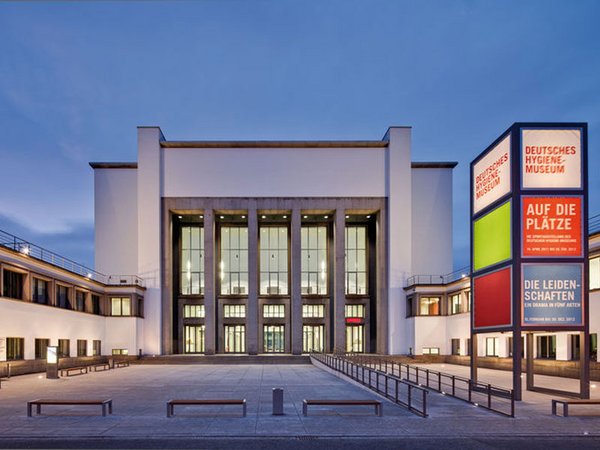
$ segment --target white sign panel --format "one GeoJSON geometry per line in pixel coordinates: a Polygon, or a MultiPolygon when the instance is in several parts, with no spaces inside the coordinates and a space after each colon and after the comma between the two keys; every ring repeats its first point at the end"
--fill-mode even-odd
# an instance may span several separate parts
{"type": "Polygon", "coordinates": [[[510,133],[473,166],[473,213],[475,214],[492,203],[511,191],[511,169],[510,146],[510,133]]]}
{"type": "Polygon", "coordinates": [[[7,359],[6,342],[6,338],[0,338],[0,361],[6,361],[7,359]]]}
{"type": "Polygon", "coordinates": [[[581,130],[577,129],[522,129],[522,189],[569,188],[577,189],[582,187],[582,163],[581,130]]]}

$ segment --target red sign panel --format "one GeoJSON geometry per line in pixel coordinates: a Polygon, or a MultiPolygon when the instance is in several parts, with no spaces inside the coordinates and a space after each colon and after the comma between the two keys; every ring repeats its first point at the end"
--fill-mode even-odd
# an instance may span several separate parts
{"type": "Polygon", "coordinates": [[[512,298],[511,267],[508,267],[482,276],[475,277],[473,281],[474,315],[474,328],[510,327],[512,323],[512,307],[511,309],[512,298]]]}
{"type": "Polygon", "coordinates": [[[553,197],[531,196],[522,196],[522,257],[582,257],[583,253],[582,242],[582,197],[577,196],[553,197]]]}
{"type": "Polygon", "coordinates": [[[363,319],[362,318],[354,317],[349,317],[347,318],[346,319],[346,323],[351,324],[359,324],[363,323],[363,319]]]}

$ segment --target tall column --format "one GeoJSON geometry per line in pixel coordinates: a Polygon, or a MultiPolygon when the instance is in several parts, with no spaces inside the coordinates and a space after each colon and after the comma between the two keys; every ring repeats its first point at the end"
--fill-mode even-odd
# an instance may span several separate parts
{"type": "Polygon", "coordinates": [[[258,260],[258,221],[256,203],[254,200],[249,205],[247,217],[248,217],[248,299],[246,323],[246,329],[247,351],[249,354],[254,355],[258,353],[258,260]]]}
{"type": "Polygon", "coordinates": [[[292,353],[297,355],[302,353],[303,346],[302,323],[302,308],[301,285],[301,213],[300,209],[293,209],[291,217],[291,311],[291,331],[292,353]]]}
{"type": "Polygon", "coordinates": [[[334,312],[334,350],[345,351],[346,347],[345,320],[345,210],[337,208],[335,213],[334,236],[334,312]]]}
{"type": "Polygon", "coordinates": [[[204,285],[205,324],[205,354],[210,355],[215,354],[216,350],[216,323],[215,306],[216,302],[215,281],[215,262],[214,258],[215,242],[215,237],[214,214],[213,210],[209,209],[204,211],[204,285]]]}

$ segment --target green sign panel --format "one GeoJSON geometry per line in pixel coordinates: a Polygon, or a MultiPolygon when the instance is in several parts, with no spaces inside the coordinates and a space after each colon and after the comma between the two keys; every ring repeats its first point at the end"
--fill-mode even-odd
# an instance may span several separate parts
{"type": "Polygon", "coordinates": [[[475,221],[473,225],[473,270],[476,271],[510,259],[511,257],[511,202],[508,201],[475,221]]]}

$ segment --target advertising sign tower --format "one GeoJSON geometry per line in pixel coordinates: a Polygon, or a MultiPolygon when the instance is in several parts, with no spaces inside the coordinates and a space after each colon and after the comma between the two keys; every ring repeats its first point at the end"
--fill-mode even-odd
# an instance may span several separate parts
{"type": "Polygon", "coordinates": [[[527,390],[560,392],[535,386],[533,371],[533,333],[567,331],[580,333],[580,393],[567,393],[589,399],[589,310],[587,224],[588,211],[587,130],[587,123],[515,123],[471,163],[471,279],[473,306],[471,310],[471,379],[477,380],[477,335],[483,333],[512,332],[510,347],[513,363],[513,387],[516,399],[521,400],[521,361],[526,356],[527,390]],[[523,334],[527,338],[525,347],[522,338],[523,334]]]}

